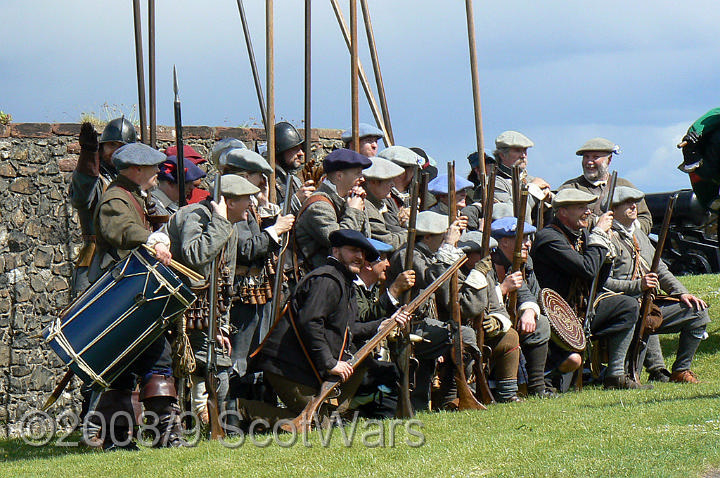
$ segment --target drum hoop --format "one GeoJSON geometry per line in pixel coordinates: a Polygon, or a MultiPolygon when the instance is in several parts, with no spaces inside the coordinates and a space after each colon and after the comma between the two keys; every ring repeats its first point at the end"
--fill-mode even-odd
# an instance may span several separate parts
{"type": "MultiPolygon", "coordinates": [[[[94,370],[84,361],[79,353],[75,353],[71,345],[67,339],[64,333],[61,332],[57,334],[56,341],[62,350],[71,358],[67,365],[71,365],[73,362],[95,382],[97,382],[105,388],[109,388],[109,383],[102,378],[101,375],[96,374],[94,370]]],[[[59,321],[61,319],[55,319],[59,321]]]]}

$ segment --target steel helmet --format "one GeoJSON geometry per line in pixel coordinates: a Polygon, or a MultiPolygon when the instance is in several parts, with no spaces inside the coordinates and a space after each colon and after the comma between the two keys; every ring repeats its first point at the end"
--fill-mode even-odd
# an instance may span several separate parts
{"type": "Polygon", "coordinates": [[[276,155],[304,143],[304,139],[293,125],[287,122],[280,122],[275,125],[275,147],[276,155]]]}
{"type": "Polygon", "coordinates": [[[107,123],[99,140],[99,143],[112,142],[120,142],[124,144],[135,143],[137,140],[137,134],[133,124],[123,116],[119,118],[114,119],[107,123]]]}

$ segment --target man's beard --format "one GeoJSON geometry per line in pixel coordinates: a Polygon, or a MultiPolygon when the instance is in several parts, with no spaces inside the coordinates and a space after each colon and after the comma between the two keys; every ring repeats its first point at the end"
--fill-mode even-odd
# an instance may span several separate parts
{"type": "Polygon", "coordinates": [[[591,170],[585,169],[584,174],[585,178],[590,181],[594,181],[605,180],[608,176],[609,169],[609,165],[600,165],[595,168],[597,169],[591,170]]]}

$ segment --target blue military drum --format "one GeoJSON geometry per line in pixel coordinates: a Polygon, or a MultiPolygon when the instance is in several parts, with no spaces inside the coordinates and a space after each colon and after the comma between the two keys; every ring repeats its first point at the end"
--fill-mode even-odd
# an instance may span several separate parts
{"type": "Polygon", "coordinates": [[[137,248],[101,277],[54,320],[42,333],[46,341],[63,362],[69,366],[85,383],[105,388],[121,373],[180,316],[197,299],[193,293],[173,271],[163,265],[142,248],[137,248]]]}

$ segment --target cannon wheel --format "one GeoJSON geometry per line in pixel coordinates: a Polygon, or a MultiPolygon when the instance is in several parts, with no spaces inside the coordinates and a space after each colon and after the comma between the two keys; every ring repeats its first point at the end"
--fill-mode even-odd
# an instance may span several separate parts
{"type": "Polygon", "coordinates": [[[708,274],[713,272],[711,266],[704,254],[695,252],[689,252],[675,259],[670,266],[670,271],[675,275],[708,274]]]}

